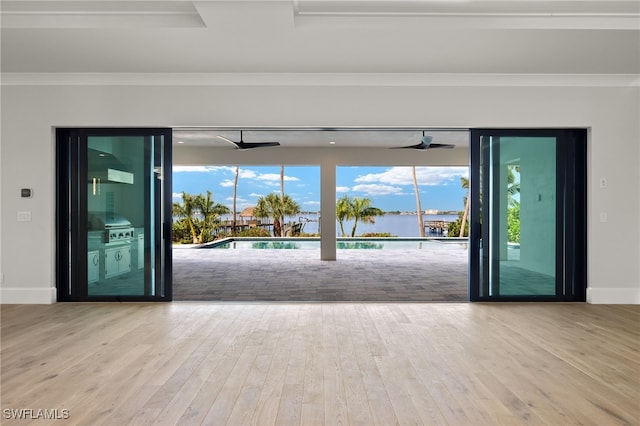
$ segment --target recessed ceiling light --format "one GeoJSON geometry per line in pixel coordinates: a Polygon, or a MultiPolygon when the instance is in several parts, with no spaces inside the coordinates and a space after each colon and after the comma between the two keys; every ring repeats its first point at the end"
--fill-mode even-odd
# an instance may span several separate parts
{"type": "Polygon", "coordinates": [[[330,141],[329,143],[330,145],[334,145],[337,143],[334,141],[330,141]]]}
{"type": "Polygon", "coordinates": [[[176,143],[180,144],[184,144],[184,141],[179,141],[176,143]]]}

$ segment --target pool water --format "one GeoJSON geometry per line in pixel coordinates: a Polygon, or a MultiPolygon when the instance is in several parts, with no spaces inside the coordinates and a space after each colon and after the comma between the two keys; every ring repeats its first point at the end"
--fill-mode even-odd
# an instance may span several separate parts
{"type": "MultiPolygon", "coordinates": [[[[467,240],[461,240],[446,241],[438,240],[426,240],[404,239],[400,240],[378,239],[373,239],[361,240],[355,239],[346,241],[342,240],[337,241],[336,248],[340,250],[351,249],[371,249],[375,250],[390,249],[413,249],[436,250],[463,250],[467,248],[467,240]]],[[[320,250],[320,241],[317,239],[310,240],[290,239],[276,239],[228,239],[210,243],[201,248],[214,249],[226,249],[243,250],[266,249],[289,250],[320,250]]]]}

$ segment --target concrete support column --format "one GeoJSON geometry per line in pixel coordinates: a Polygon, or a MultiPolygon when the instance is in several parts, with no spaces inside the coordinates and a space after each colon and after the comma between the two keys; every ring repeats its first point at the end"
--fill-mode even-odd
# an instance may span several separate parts
{"type": "Polygon", "coordinates": [[[334,162],[325,161],[321,164],[320,195],[320,218],[319,222],[321,235],[321,243],[320,252],[321,260],[336,260],[336,167],[334,162]]]}

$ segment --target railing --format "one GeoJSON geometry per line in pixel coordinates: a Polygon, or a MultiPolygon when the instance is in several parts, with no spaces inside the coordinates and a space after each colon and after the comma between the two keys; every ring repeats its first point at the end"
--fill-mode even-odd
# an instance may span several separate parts
{"type": "MultiPolygon", "coordinates": [[[[258,227],[263,228],[269,228],[273,226],[273,223],[269,222],[263,222],[260,220],[245,220],[241,219],[236,221],[235,226],[236,231],[241,231],[250,228],[254,228],[258,227]]],[[[230,231],[234,228],[233,221],[229,220],[221,221],[217,227],[226,231],[230,231]]]]}

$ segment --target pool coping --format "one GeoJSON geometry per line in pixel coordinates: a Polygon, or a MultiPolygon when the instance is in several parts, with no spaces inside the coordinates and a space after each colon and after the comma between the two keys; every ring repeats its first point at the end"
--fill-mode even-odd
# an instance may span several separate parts
{"type": "MultiPolygon", "coordinates": [[[[191,248],[202,249],[209,249],[213,248],[236,241],[253,241],[257,242],[264,241],[271,242],[309,241],[316,242],[321,242],[321,237],[229,237],[198,245],[191,245],[191,248]]],[[[418,242],[423,241],[450,242],[468,242],[468,237],[381,237],[337,237],[336,242],[373,242],[378,241],[382,242],[389,241],[402,241],[409,242],[414,241],[418,242]]]]}

